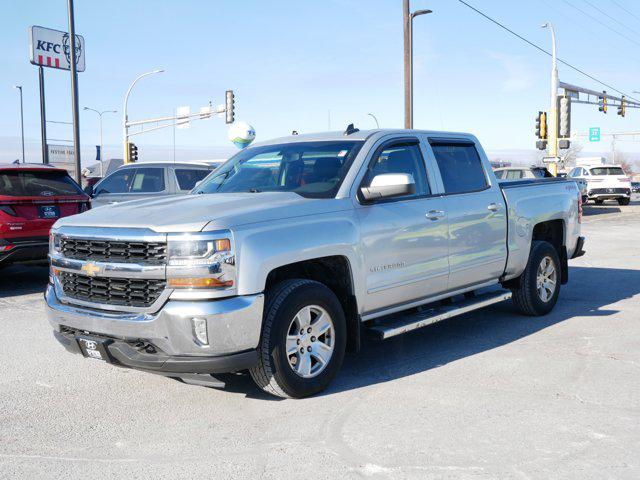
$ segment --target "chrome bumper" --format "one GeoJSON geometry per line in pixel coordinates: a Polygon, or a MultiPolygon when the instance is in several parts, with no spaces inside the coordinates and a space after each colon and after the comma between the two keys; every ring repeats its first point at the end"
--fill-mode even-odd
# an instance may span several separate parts
{"type": "Polygon", "coordinates": [[[106,311],[85,308],[62,302],[58,297],[53,287],[49,285],[46,290],[47,316],[55,331],[60,332],[62,326],[104,336],[126,340],[143,340],[149,342],[166,354],[173,356],[220,356],[254,349],[258,346],[261,330],[264,298],[262,294],[247,296],[237,296],[218,300],[188,301],[169,300],[157,313],[129,313],[106,311]],[[206,319],[209,345],[200,345],[194,337],[192,318],[206,319]]]}

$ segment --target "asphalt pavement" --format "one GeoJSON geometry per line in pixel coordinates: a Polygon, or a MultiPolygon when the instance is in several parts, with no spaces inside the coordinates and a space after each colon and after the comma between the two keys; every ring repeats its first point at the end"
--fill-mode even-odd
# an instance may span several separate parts
{"type": "Polygon", "coordinates": [[[516,314],[509,301],[383,342],[367,342],[359,355],[349,355],[336,381],[324,394],[304,400],[280,400],[261,393],[246,375],[226,375],[227,387],[223,390],[186,385],[163,377],[115,367],[67,353],[54,339],[45,317],[42,293],[48,277],[45,267],[9,267],[0,273],[0,478],[41,478],[223,479],[232,478],[290,479],[381,478],[406,479],[640,479],[640,201],[623,208],[611,203],[585,207],[586,256],[571,261],[570,284],[563,286],[556,309],[546,317],[530,318],[516,314]]]}

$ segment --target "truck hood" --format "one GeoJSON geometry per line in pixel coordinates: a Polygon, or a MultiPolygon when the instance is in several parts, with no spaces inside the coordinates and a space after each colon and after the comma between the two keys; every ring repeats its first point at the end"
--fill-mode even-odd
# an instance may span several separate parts
{"type": "Polygon", "coordinates": [[[159,232],[198,232],[211,223],[207,230],[214,228],[228,228],[248,223],[265,222],[298,216],[315,215],[348,208],[349,199],[309,199],[290,192],[265,192],[263,193],[248,193],[194,194],[171,196],[154,199],[143,199],[99,207],[78,215],[61,219],[56,222],[55,228],[67,226],[83,227],[146,228],[159,232]]]}

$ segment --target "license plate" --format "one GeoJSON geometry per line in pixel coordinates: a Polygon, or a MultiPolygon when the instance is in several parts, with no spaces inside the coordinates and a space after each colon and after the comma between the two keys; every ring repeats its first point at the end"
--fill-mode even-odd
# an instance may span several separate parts
{"type": "Polygon", "coordinates": [[[59,208],[58,206],[39,206],[39,217],[45,219],[49,219],[58,218],[60,217],[60,213],[59,208]]]}
{"type": "Polygon", "coordinates": [[[75,337],[82,353],[85,357],[109,362],[109,357],[107,352],[106,345],[111,341],[92,337],[75,337]]]}

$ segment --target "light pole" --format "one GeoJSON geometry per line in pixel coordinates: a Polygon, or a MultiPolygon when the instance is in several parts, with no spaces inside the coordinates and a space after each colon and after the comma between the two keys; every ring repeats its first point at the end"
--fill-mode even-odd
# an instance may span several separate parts
{"type": "Polygon", "coordinates": [[[415,17],[427,14],[432,13],[432,10],[417,10],[413,12],[410,11],[410,4],[409,0],[403,0],[403,7],[404,33],[404,67],[405,105],[405,128],[409,129],[413,129],[413,21],[415,17]]]}
{"type": "Polygon", "coordinates": [[[550,121],[547,129],[548,135],[548,156],[557,159],[550,164],[551,173],[557,177],[557,161],[558,155],[557,126],[558,118],[557,105],[558,75],[556,51],[556,39],[555,30],[551,22],[546,22],[541,28],[549,28],[551,33],[552,45],[552,59],[550,103],[550,113],[549,117],[550,121]]]}
{"type": "Polygon", "coordinates": [[[24,136],[24,132],[23,109],[23,97],[22,86],[20,85],[15,85],[14,88],[18,89],[20,94],[20,108],[21,130],[22,152],[22,163],[25,163],[25,155],[24,136]]]}
{"type": "Polygon", "coordinates": [[[83,110],[87,111],[92,111],[98,114],[99,118],[100,142],[100,176],[103,177],[103,163],[102,159],[103,153],[103,136],[102,115],[105,113],[117,113],[117,111],[115,110],[97,111],[99,110],[84,106],[83,110]]]}
{"type": "Polygon", "coordinates": [[[379,123],[375,115],[371,113],[368,113],[367,115],[372,117],[374,120],[378,129],[380,128],[379,125],[379,123]]]}
{"type": "Polygon", "coordinates": [[[128,148],[128,116],[127,109],[128,99],[131,92],[136,83],[143,77],[164,72],[163,68],[144,73],[140,75],[132,82],[127,91],[124,98],[123,119],[123,138],[124,160],[125,163],[129,163],[128,148]]]}

